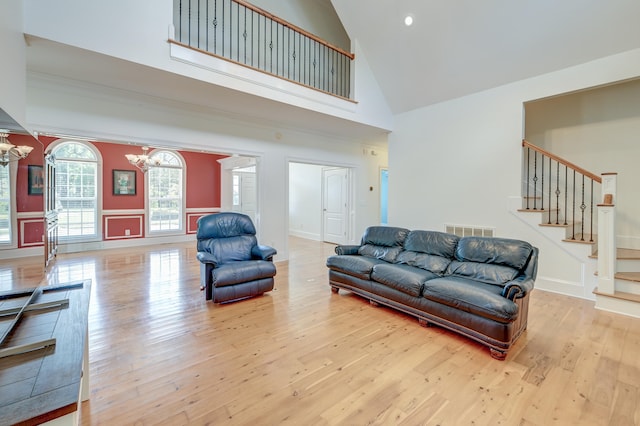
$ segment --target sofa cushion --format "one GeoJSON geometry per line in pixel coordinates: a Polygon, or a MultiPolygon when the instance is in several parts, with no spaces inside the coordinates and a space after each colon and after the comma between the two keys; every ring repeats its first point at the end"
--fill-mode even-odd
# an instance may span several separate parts
{"type": "Polygon", "coordinates": [[[402,251],[402,247],[405,240],[410,231],[404,228],[381,226],[368,227],[362,238],[361,245],[358,251],[359,255],[383,260],[391,263],[395,262],[397,255],[402,251]]]}
{"type": "Polygon", "coordinates": [[[426,270],[438,274],[443,274],[454,256],[457,243],[459,237],[449,234],[433,231],[411,231],[407,237],[404,244],[404,250],[400,253],[396,259],[396,263],[404,264],[426,270]]]}
{"type": "Polygon", "coordinates": [[[451,276],[458,276],[486,283],[500,286],[514,279],[518,274],[518,270],[507,266],[489,264],[485,263],[469,262],[452,261],[449,265],[446,271],[446,275],[451,276]]]}
{"type": "Polygon", "coordinates": [[[402,246],[406,238],[410,231],[404,228],[385,226],[371,226],[365,230],[365,232],[362,238],[361,245],[369,244],[379,246],[391,247],[398,246],[402,246]]]}
{"type": "Polygon", "coordinates": [[[518,306],[513,302],[500,295],[500,288],[496,286],[482,283],[464,278],[451,276],[429,280],[423,286],[423,297],[473,314],[504,323],[514,322],[518,315],[518,306]]]}
{"type": "Polygon", "coordinates": [[[459,240],[455,254],[457,260],[507,266],[519,270],[525,266],[531,254],[533,249],[531,245],[524,241],[500,238],[482,237],[464,237],[459,240]]]}
{"type": "Polygon", "coordinates": [[[371,279],[377,282],[388,286],[415,297],[419,297],[422,292],[422,288],[425,281],[439,276],[432,272],[406,265],[396,264],[379,264],[374,266],[371,275],[371,279]]]}
{"type": "Polygon", "coordinates": [[[239,261],[222,265],[212,270],[212,282],[214,287],[220,287],[228,285],[234,285],[239,283],[248,282],[260,279],[269,278],[275,276],[276,272],[276,268],[273,262],[261,260],[255,260],[251,261],[239,261]]]}
{"type": "Polygon", "coordinates": [[[419,268],[438,274],[444,273],[451,261],[451,259],[412,251],[402,251],[396,259],[396,263],[401,264],[405,264],[414,267],[419,268]]]}
{"type": "Polygon", "coordinates": [[[369,280],[372,269],[375,265],[385,263],[383,260],[359,255],[335,255],[329,257],[326,263],[327,267],[333,270],[345,273],[358,278],[369,280]]]}
{"type": "Polygon", "coordinates": [[[453,259],[455,254],[456,248],[460,237],[455,235],[441,232],[417,230],[409,233],[404,243],[404,250],[433,255],[453,259]]]}

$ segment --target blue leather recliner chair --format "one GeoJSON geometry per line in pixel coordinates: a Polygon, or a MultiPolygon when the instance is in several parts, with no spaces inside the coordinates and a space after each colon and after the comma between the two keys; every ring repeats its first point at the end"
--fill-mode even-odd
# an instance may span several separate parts
{"type": "Polygon", "coordinates": [[[197,258],[201,263],[201,287],[205,292],[206,300],[212,300],[215,304],[257,296],[272,290],[274,286],[274,277],[277,272],[272,258],[277,252],[273,247],[258,245],[255,228],[249,216],[239,213],[225,212],[202,216],[198,219],[197,242],[197,258]]]}

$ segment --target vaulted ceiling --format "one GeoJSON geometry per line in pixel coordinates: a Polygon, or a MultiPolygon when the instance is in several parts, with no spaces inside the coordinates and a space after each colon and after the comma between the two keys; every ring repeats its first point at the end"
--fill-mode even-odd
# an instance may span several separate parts
{"type": "Polygon", "coordinates": [[[398,113],[565,68],[640,47],[640,0],[378,0],[331,0],[350,38],[359,43],[393,112],[398,113]],[[403,24],[405,15],[411,15],[415,21],[409,28],[403,24]]]}

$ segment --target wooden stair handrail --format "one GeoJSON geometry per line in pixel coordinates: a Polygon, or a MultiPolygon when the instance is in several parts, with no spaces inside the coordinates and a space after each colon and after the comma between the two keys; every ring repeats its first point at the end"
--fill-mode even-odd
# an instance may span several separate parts
{"type": "Polygon", "coordinates": [[[355,54],[346,51],[338,47],[334,46],[318,37],[290,23],[285,20],[274,15],[244,0],[230,0],[268,18],[309,38],[331,49],[348,57],[353,61],[355,57],[355,54]]]}
{"type": "Polygon", "coordinates": [[[599,183],[602,183],[602,178],[564,159],[537,146],[532,144],[523,138],[522,145],[524,147],[530,148],[540,153],[545,156],[549,157],[559,163],[564,165],[569,168],[580,173],[589,178],[599,183]]]}

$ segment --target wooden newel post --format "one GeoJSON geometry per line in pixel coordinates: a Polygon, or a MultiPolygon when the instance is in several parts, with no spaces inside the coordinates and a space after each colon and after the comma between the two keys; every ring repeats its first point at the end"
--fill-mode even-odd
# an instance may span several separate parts
{"type": "Polygon", "coordinates": [[[597,205],[598,213],[598,235],[597,239],[598,249],[597,267],[598,275],[598,291],[602,293],[613,294],[615,290],[616,256],[616,232],[615,209],[614,200],[616,195],[617,177],[617,173],[602,173],[602,183],[603,203],[597,205]]]}

